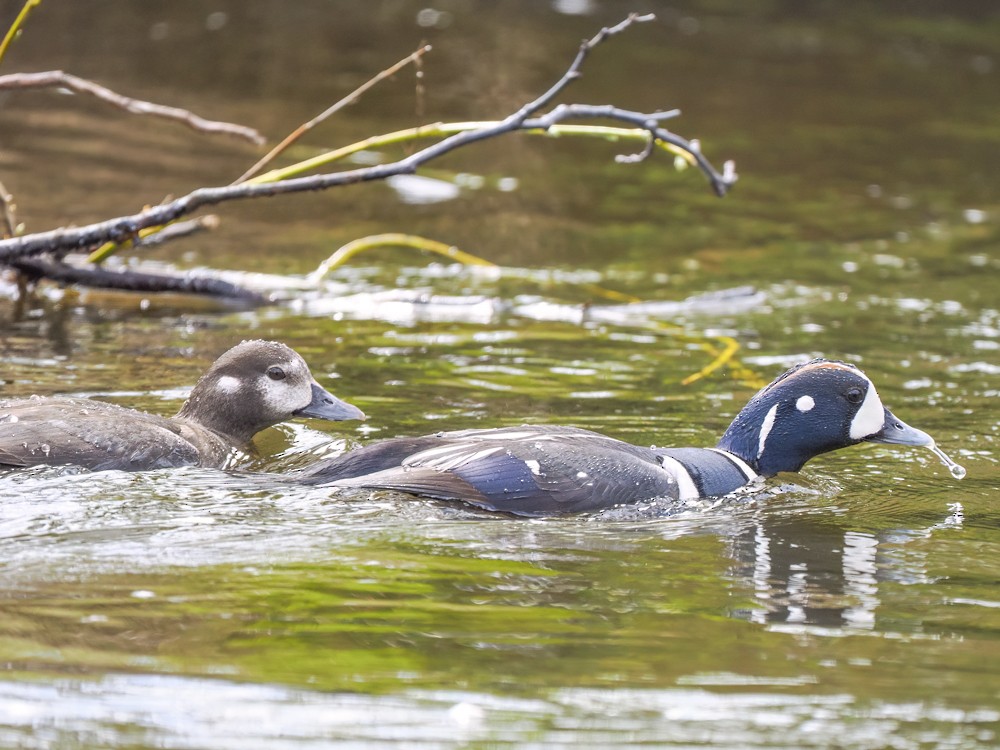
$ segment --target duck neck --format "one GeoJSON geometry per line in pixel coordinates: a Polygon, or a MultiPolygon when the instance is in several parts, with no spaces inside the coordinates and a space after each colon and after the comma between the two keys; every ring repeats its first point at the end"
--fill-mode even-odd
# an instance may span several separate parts
{"type": "Polygon", "coordinates": [[[241,411],[225,399],[216,397],[210,401],[207,393],[196,387],[182,406],[175,418],[191,426],[208,430],[234,445],[248,445],[260,428],[256,423],[241,417],[241,411]]]}
{"type": "Polygon", "coordinates": [[[754,400],[741,411],[726,430],[716,447],[739,457],[755,470],[759,475],[767,477],[782,472],[796,472],[805,464],[809,457],[804,455],[797,449],[799,442],[778,420],[780,402],[760,403],[754,400]]]}

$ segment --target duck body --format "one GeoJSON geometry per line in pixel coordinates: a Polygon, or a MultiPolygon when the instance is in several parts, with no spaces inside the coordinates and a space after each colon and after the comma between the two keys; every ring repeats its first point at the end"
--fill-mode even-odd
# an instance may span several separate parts
{"type": "Polygon", "coordinates": [[[346,454],[311,470],[305,483],[376,489],[389,489],[441,500],[459,500],[482,508],[524,515],[545,515],[589,511],[656,498],[676,499],[727,494],[758,476],[742,460],[723,452],[699,448],[661,449],[640,447],[581,428],[546,425],[524,425],[510,428],[464,430],[414,438],[400,438],[372,444],[346,454]]]}
{"type": "Polygon", "coordinates": [[[364,419],[363,412],[330,394],[314,380],[304,360],[290,348],[275,341],[245,341],[222,355],[196,384],[177,416],[168,418],[89,399],[65,397],[35,397],[0,402],[0,467],[21,468],[38,465],[71,465],[93,470],[139,471],[184,466],[223,467],[235,450],[246,448],[256,432],[297,415],[331,420],[364,419]]]}
{"type": "Polygon", "coordinates": [[[306,484],[350,488],[387,489],[435,499],[460,501],[485,509],[532,516],[591,511],[655,499],[682,500],[725,495],[749,483],[785,471],[798,471],[805,462],[819,454],[865,441],[917,445],[934,445],[927,434],[906,425],[883,406],[871,381],[854,366],[830,360],[814,360],[788,370],[763,389],[742,409],[714,448],[644,448],[584,429],[543,425],[467,430],[385,440],[321,462],[305,470],[296,480],[306,484]]]}
{"type": "Polygon", "coordinates": [[[0,466],[23,467],[42,464],[79,466],[95,471],[115,469],[128,471],[145,470],[191,465],[221,466],[232,449],[223,438],[210,431],[188,426],[181,421],[136,411],[112,404],[88,399],[54,398],[0,402],[0,466]]]}

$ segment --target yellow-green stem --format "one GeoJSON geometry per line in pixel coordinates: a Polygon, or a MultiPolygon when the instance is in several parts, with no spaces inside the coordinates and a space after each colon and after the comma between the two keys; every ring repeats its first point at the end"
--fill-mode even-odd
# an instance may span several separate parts
{"type": "Polygon", "coordinates": [[[40,4],[42,0],[27,0],[4,37],[0,45],[0,62],[1,64],[8,49],[17,35],[32,9],[40,4]]]}

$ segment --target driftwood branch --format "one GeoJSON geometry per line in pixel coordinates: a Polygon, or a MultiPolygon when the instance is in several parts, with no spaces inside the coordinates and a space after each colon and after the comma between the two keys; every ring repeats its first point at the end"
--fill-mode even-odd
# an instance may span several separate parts
{"type": "Polygon", "coordinates": [[[91,95],[104,102],[133,114],[148,115],[178,121],[199,132],[223,134],[248,140],[256,145],[262,145],[266,140],[257,130],[241,125],[204,119],[185,109],[152,103],[124,96],[90,81],[62,71],[46,71],[35,73],[17,73],[0,76],[0,90],[45,88],[52,87],[64,88],[78,93],[91,95]]]}
{"type": "Polygon", "coordinates": [[[512,132],[546,130],[566,120],[600,118],[625,122],[649,132],[651,140],[666,143],[688,154],[706,176],[717,196],[724,196],[736,179],[732,163],[726,163],[721,173],[702,155],[696,141],[689,141],[661,127],[661,121],[677,115],[677,111],[642,113],[613,107],[562,103],[543,115],[538,113],[550,104],[579,76],[582,64],[592,50],[607,39],[622,32],[633,24],[652,20],[653,15],[641,16],[633,14],[616,26],[604,29],[593,38],[584,42],[566,72],[551,88],[504,119],[473,130],[459,132],[395,162],[353,170],[286,179],[270,183],[247,183],[218,187],[200,188],[182,197],[144,210],[131,216],[121,217],[77,228],[64,228],[0,241],[0,263],[14,264],[21,260],[42,254],[91,249],[105,242],[124,242],[137,239],[141,230],[164,225],[204,207],[228,201],[326,189],[343,185],[380,180],[396,175],[413,173],[422,165],[445,154],[470,144],[512,132]]]}
{"type": "Polygon", "coordinates": [[[237,300],[249,306],[257,306],[269,302],[264,296],[221,279],[190,275],[178,276],[130,271],[113,271],[93,267],[85,268],[58,261],[35,258],[28,258],[12,262],[10,266],[18,271],[30,282],[43,278],[63,284],[84,284],[88,287],[142,293],[159,293],[172,292],[209,295],[215,297],[237,300]]]}

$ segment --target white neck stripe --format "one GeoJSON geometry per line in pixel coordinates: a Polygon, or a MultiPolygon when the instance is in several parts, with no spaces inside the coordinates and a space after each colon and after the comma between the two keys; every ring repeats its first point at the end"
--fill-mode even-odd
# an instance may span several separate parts
{"type": "Polygon", "coordinates": [[[687,468],[679,461],[665,454],[658,454],[657,457],[660,462],[663,469],[675,479],[678,487],[678,500],[698,499],[701,495],[687,468]]]}

